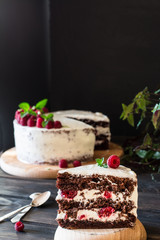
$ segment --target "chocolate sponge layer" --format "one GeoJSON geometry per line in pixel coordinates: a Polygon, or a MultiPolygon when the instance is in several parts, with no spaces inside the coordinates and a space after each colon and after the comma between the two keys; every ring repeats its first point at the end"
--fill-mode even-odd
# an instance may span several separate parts
{"type": "Polygon", "coordinates": [[[68,201],[68,200],[63,199],[61,200],[57,200],[57,201],[59,205],[59,209],[62,210],[75,209],[73,208],[80,209],[87,209],[98,208],[111,207],[115,209],[115,211],[120,211],[123,213],[127,213],[131,211],[135,206],[133,201],[114,202],[112,199],[108,199],[101,197],[100,197],[96,199],[96,201],[93,199],[86,202],[82,201],[77,202],[73,200],[68,201]]]}
{"type": "Polygon", "coordinates": [[[111,222],[102,222],[95,220],[91,221],[85,220],[75,220],[71,221],[67,219],[66,220],[60,219],[57,220],[58,223],[61,227],[69,229],[100,229],[117,228],[124,228],[133,227],[135,223],[136,219],[137,218],[133,215],[130,215],[128,219],[121,221],[123,220],[117,221],[118,220],[111,222]]]}
{"type": "Polygon", "coordinates": [[[132,180],[133,179],[126,178],[122,178],[111,176],[106,176],[95,174],[95,175],[83,177],[83,176],[72,175],[66,172],[62,174],[58,173],[57,181],[56,185],[58,189],[65,190],[73,190],[94,189],[102,191],[108,190],[106,191],[112,191],[113,193],[118,192],[127,192],[125,193],[129,195],[133,192],[135,185],[136,187],[137,182],[132,180]]]}

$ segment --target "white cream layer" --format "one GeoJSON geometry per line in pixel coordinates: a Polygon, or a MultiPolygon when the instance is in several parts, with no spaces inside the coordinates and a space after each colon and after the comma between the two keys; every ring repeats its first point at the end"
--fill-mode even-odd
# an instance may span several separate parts
{"type": "MultiPolygon", "coordinates": [[[[94,200],[96,203],[96,199],[100,197],[107,198],[104,196],[105,192],[102,192],[102,193],[98,190],[90,189],[92,190],[84,189],[84,190],[78,191],[76,196],[73,199],[76,202],[84,202],[84,204],[88,202],[88,200],[94,200]]],[[[137,207],[137,197],[138,199],[137,187],[135,187],[135,188],[131,195],[129,196],[125,196],[125,193],[120,192],[116,192],[118,193],[116,194],[112,192],[108,192],[111,194],[111,198],[108,199],[112,199],[114,202],[118,202],[122,203],[124,201],[132,201],[136,209],[137,207]]],[[[59,188],[58,193],[56,199],[57,200],[61,200],[66,199],[68,201],[73,200],[68,198],[62,197],[61,192],[61,190],[59,188]]]]}
{"type": "MultiPolygon", "coordinates": [[[[110,216],[104,217],[106,216],[101,217],[100,218],[98,213],[100,209],[87,210],[83,209],[84,210],[78,210],[77,215],[78,216],[74,219],[70,217],[67,219],[71,221],[74,220],[80,220],[80,216],[85,215],[85,217],[81,220],[97,220],[103,222],[112,222],[116,220],[121,220],[123,221],[127,219],[128,218],[127,214],[121,214],[123,213],[119,211],[113,212],[110,216]]],[[[66,213],[65,211],[61,211],[61,212],[57,214],[57,219],[65,219],[66,215],[66,213]]],[[[133,209],[130,213],[136,216],[135,214],[135,210],[133,209]]]]}
{"type": "Polygon", "coordinates": [[[60,170],[59,173],[64,174],[62,173],[68,172],[69,174],[81,176],[85,177],[92,176],[94,174],[102,175],[107,176],[111,176],[123,178],[130,178],[136,181],[137,179],[137,177],[134,171],[131,170],[131,169],[121,165],[117,168],[116,169],[112,168],[107,168],[101,167],[96,164],[94,164],[92,165],[82,166],[74,168],[64,169],[66,170],[60,170]]]}
{"type": "MultiPolygon", "coordinates": [[[[71,118],[75,118],[76,120],[87,119],[95,121],[93,122],[103,121],[108,123],[109,125],[110,121],[109,118],[105,115],[99,112],[94,112],[77,110],[66,110],[62,111],[54,112],[54,116],[59,117],[60,116],[71,118]]],[[[110,127],[108,126],[109,127],[96,126],[95,128],[96,132],[96,136],[103,135],[105,135],[108,141],[112,140],[111,139],[110,127]]],[[[104,141],[105,140],[100,141],[96,140],[96,145],[99,145],[103,143],[104,141]]]]}
{"type": "MultiPolygon", "coordinates": [[[[19,125],[15,119],[14,122],[14,132],[16,149],[17,155],[19,160],[26,163],[41,163],[45,162],[49,163],[53,163],[61,159],[72,160],[76,160],[84,158],[92,158],[94,152],[95,138],[94,129],[90,126],[79,121],[74,120],[65,118],[59,118],[59,119],[64,127],[57,129],[49,129],[33,127],[23,126],[19,125]]],[[[57,120],[56,116],[54,119],[57,120]]]]}
{"type": "Polygon", "coordinates": [[[110,122],[109,118],[105,115],[99,112],[94,112],[96,113],[89,111],[73,110],[64,110],[60,111],[54,112],[55,117],[56,115],[68,117],[72,117],[78,119],[88,119],[92,120],[96,122],[97,121],[105,121],[109,123],[110,122]]]}

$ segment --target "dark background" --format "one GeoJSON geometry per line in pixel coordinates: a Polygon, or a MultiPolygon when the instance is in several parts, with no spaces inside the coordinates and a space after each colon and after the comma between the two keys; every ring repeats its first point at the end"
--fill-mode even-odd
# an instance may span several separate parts
{"type": "Polygon", "coordinates": [[[136,130],[129,126],[126,122],[122,122],[119,118],[121,111],[121,103],[128,104],[137,92],[148,86],[150,90],[155,90],[160,85],[160,33],[159,29],[160,25],[160,0],[138,0],[132,1],[124,0],[120,1],[116,0],[111,1],[99,0],[86,1],[82,0],[49,0],[1,0],[0,3],[0,143],[4,150],[14,146],[12,120],[19,103],[23,101],[27,101],[33,104],[46,97],[49,99],[49,104],[50,110],[76,109],[96,111],[100,111],[108,115],[111,121],[111,131],[114,136],[121,135],[137,135],[136,130]]]}

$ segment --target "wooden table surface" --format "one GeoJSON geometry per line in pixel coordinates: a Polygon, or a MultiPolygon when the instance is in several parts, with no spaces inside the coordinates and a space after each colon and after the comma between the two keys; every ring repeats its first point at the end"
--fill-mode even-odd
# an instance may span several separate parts
{"type": "MultiPolygon", "coordinates": [[[[48,179],[50,180],[44,179],[25,179],[12,176],[7,174],[0,170],[0,216],[5,214],[26,204],[30,203],[29,195],[34,192],[43,192],[48,190],[52,193],[51,197],[46,204],[38,208],[31,209],[31,211],[25,216],[23,220],[25,227],[25,232],[16,232],[14,229],[14,225],[8,219],[4,222],[0,223],[0,240],[6,240],[4,239],[13,240],[37,240],[54,239],[54,233],[57,227],[56,219],[57,205],[55,199],[57,191],[56,186],[56,180],[48,179]]],[[[157,240],[160,239],[160,179],[158,175],[156,175],[156,181],[153,181],[150,174],[138,175],[139,185],[139,202],[138,215],[139,219],[145,227],[148,235],[148,239],[153,239],[157,240]]]]}

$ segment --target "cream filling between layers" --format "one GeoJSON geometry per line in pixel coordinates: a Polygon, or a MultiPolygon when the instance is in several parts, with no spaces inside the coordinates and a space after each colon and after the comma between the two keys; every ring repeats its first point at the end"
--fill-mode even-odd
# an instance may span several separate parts
{"type": "MultiPolygon", "coordinates": [[[[118,211],[114,212],[109,216],[107,216],[99,217],[99,215],[98,213],[100,209],[86,210],[82,209],[84,210],[78,210],[77,215],[77,217],[75,218],[68,217],[67,219],[71,221],[74,220],[80,220],[80,217],[83,215],[84,215],[84,218],[81,219],[81,221],[84,220],[88,220],[92,221],[93,220],[97,220],[103,222],[112,222],[116,220],[122,221],[126,221],[124,220],[128,219],[128,215],[126,214],[122,214],[122,212],[118,211]]],[[[57,215],[57,219],[65,219],[66,217],[67,216],[65,211],[62,211],[57,215]]],[[[133,209],[130,213],[136,216],[134,211],[133,209]]]]}
{"type": "MultiPolygon", "coordinates": [[[[88,201],[89,200],[94,200],[96,203],[96,199],[100,197],[106,198],[104,195],[105,193],[105,191],[101,193],[99,190],[91,189],[92,190],[85,189],[81,191],[78,191],[76,196],[73,199],[76,202],[84,202],[85,205],[88,201]]],[[[131,195],[129,196],[125,196],[125,193],[119,192],[116,193],[116,194],[112,192],[108,192],[111,194],[111,198],[109,198],[107,199],[111,199],[115,202],[119,202],[122,203],[124,201],[132,201],[135,207],[135,214],[137,217],[137,212],[136,214],[137,208],[137,198],[138,192],[137,194],[137,189],[135,186],[135,188],[131,195]]],[[[57,194],[56,200],[64,200],[71,201],[72,199],[66,198],[61,196],[61,191],[59,188],[58,192],[58,196],[57,194]]]]}

